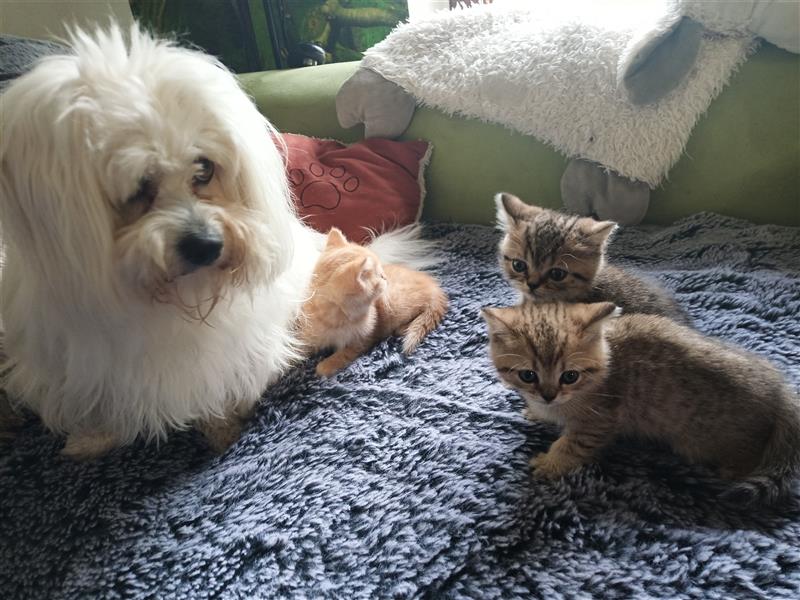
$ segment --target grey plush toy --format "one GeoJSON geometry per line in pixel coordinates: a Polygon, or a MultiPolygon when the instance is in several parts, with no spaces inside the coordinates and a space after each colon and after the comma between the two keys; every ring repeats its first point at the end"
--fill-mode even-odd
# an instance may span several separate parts
{"type": "MultiPolygon", "coordinates": [[[[657,103],[680,85],[694,68],[705,32],[759,36],[791,52],[800,53],[800,1],[781,2],[770,0],[666,0],[666,10],[653,12],[653,21],[641,23],[621,57],[617,69],[617,89],[633,105],[640,106],[657,103]]],[[[634,224],[641,221],[648,209],[650,190],[647,184],[630,180],[601,165],[576,157],[571,159],[561,179],[562,202],[569,211],[626,224],[634,224]]],[[[364,122],[367,137],[397,137],[407,128],[413,116],[415,100],[399,86],[371,70],[361,67],[342,87],[335,101],[341,125],[347,128],[364,122]]]]}
{"type": "Polygon", "coordinates": [[[592,216],[600,220],[611,220],[623,225],[639,223],[644,217],[649,206],[650,189],[646,183],[632,181],[596,163],[580,159],[573,159],[568,163],[561,180],[561,196],[565,207],[569,212],[581,215],[592,216]]]}
{"type": "Polygon", "coordinates": [[[363,123],[365,128],[365,137],[370,138],[374,137],[393,138],[399,137],[406,129],[412,119],[416,105],[415,99],[398,85],[389,81],[374,71],[361,67],[343,84],[337,94],[336,101],[337,118],[342,127],[349,128],[363,123]]]}
{"type": "Polygon", "coordinates": [[[758,36],[790,52],[800,53],[800,2],[767,0],[672,0],[670,10],[658,16],[652,23],[644,24],[630,42],[618,65],[618,86],[633,104],[644,105],[656,102],[678,86],[688,74],[694,65],[703,35],[707,32],[719,34],[746,34],[758,36]]]}

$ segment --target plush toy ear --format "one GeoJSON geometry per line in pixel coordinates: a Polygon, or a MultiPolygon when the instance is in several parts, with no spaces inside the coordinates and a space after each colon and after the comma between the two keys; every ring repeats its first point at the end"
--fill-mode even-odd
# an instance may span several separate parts
{"type": "Polygon", "coordinates": [[[703,26],[692,19],[682,16],[680,11],[673,10],[659,16],[656,20],[647,22],[637,31],[623,52],[618,65],[618,87],[623,89],[631,103],[640,106],[657,102],[680,84],[689,73],[694,66],[703,34],[703,26]]]}
{"type": "Polygon", "coordinates": [[[532,218],[544,209],[524,203],[520,198],[508,193],[501,192],[495,195],[495,201],[497,212],[497,222],[500,229],[505,231],[512,225],[518,221],[532,218]]]}
{"type": "Polygon", "coordinates": [[[347,129],[364,122],[365,138],[397,138],[405,131],[412,120],[416,105],[414,97],[398,85],[369,69],[361,67],[348,79],[340,87],[335,100],[337,117],[341,126],[347,129]]]}
{"type": "Polygon", "coordinates": [[[328,233],[326,245],[326,248],[334,248],[346,246],[348,243],[342,232],[337,228],[333,226],[328,233]]]}

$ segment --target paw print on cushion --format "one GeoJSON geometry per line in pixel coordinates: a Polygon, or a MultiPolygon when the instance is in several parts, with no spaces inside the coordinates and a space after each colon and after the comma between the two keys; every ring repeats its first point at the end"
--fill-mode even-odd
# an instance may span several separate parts
{"type": "Polygon", "coordinates": [[[332,167],[327,174],[329,178],[325,177],[325,167],[319,163],[311,162],[306,169],[293,168],[289,172],[289,176],[301,205],[305,208],[317,207],[327,210],[333,210],[340,205],[342,198],[342,193],[353,193],[359,188],[360,182],[357,176],[350,176],[344,167],[340,166],[332,167]]]}
{"type": "Polygon", "coordinates": [[[363,243],[370,241],[372,234],[412,223],[418,219],[424,197],[423,172],[431,151],[430,143],[422,141],[399,141],[379,139],[369,139],[347,145],[337,141],[287,133],[282,135],[286,151],[287,174],[297,212],[305,224],[325,234],[332,227],[337,227],[352,241],[363,243]]]}

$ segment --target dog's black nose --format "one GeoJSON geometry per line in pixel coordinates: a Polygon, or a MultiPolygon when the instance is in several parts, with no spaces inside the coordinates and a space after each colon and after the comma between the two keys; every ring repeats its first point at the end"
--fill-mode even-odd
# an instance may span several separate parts
{"type": "Polygon", "coordinates": [[[185,234],[178,243],[178,251],[182,258],[191,264],[198,267],[212,264],[221,254],[223,246],[223,240],[222,235],[206,230],[204,231],[196,231],[185,234]]]}

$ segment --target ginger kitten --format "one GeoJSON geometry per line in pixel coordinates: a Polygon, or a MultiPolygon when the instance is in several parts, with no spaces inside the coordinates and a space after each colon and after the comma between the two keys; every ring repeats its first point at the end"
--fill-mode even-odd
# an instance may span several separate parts
{"type": "Polygon", "coordinates": [[[333,228],[328,235],[326,245],[316,265],[312,281],[312,297],[304,303],[301,339],[310,349],[317,350],[332,347],[337,351],[317,364],[316,373],[322,376],[329,376],[344,368],[382,339],[395,335],[403,335],[403,350],[407,354],[413,351],[426,335],[440,323],[447,310],[448,299],[434,278],[427,274],[399,265],[383,265],[375,254],[367,248],[348,241],[339,229],[333,228]]]}
{"type": "Polygon", "coordinates": [[[621,307],[624,313],[639,313],[663,315],[685,324],[691,324],[688,316],[671,295],[656,283],[639,277],[606,263],[605,255],[608,238],[618,225],[613,222],[569,215],[527,204],[511,194],[501,193],[495,196],[498,223],[505,234],[499,245],[501,267],[507,280],[528,298],[535,301],[597,302],[610,301],[621,307]]]}
{"type": "Polygon", "coordinates": [[[527,417],[554,422],[563,426],[563,433],[550,448],[530,461],[537,475],[555,478],[594,460],[617,436],[630,436],[664,442],[689,461],[717,467],[723,477],[738,480],[735,490],[748,500],[776,501],[787,493],[800,464],[800,407],[797,396],[790,390],[779,371],[764,359],[700,334],[661,316],[634,314],[614,318],[620,310],[612,303],[577,304],[524,302],[516,307],[483,309],[490,336],[490,355],[504,385],[518,391],[527,402],[527,417]]]}

